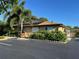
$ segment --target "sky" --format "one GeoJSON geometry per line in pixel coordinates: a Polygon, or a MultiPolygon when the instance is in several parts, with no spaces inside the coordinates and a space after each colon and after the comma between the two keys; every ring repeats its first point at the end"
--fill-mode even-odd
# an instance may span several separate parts
{"type": "MultiPolygon", "coordinates": [[[[33,15],[39,17],[43,17],[48,18],[49,21],[52,21],[57,23],[61,23],[65,25],[75,26],[79,26],[79,0],[26,0],[25,8],[27,8],[31,10],[33,15]]],[[[0,16],[0,19],[3,19],[3,16],[0,16]]]]}
{"type": "Polygon", "coordinates": [[[40,17],[45,17],[49,19],[49,21],[57,22],[58,23],[62,23],[66,25],[75,26],[79,26],[79,0],[26,0],[26,3],[25,8],[28,8],[32,11],[33,15],[40,17]]]}

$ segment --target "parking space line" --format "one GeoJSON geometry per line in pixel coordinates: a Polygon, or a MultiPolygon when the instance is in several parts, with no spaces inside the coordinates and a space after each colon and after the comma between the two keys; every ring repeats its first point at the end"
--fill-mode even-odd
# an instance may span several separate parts
{"type": "Polygon", "coordinates": [[[2,43],[0,41],[0,45],[8,46],[12,46],[12,44],[2,43]]]}

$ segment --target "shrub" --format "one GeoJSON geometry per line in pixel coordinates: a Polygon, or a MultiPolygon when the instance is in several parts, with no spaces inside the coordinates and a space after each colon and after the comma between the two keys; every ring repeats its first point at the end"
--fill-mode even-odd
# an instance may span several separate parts
{"type": "Polygon", "coordinates": [[[46,36],[48,40],[56,41],[55,40],[55,34],[53,33],[49,33],[48,36],[46,36]]]}
{"type": "Polygon", "coordinates": [[[35,39],[42,39],[43,40],[45,36],[43,35],[45,34],[39,33],[35,33],[31,35],[30,38],[35,39]]]}
{"type": "Polygon", "coordinates": [[[31,35],[30,37],[33,39],[40,39],[45,40],[58,41],[65,41],[67,38],[66,34],[60,31],[51,31],[53,32],[45,31],[40,31],[38,32],[37,32],[31,35]]]}
{"type": "Polygon", "coordinates": [[[75,37],[79,37],[79,32],[76,32],[75,37]]]}
{"type": "Polygon", "coordinates": [[[67,39],[67,35],[64,33],[60,31],[56,31],[52,33],[54,33],[54,40],[57,41],[65,41],[67,39]]]}
{"type": "Polygon", "coordinates": [[[67,38],[66,34],[60,31],[51,31],[53,32],[49,32],[48,37],[47,35],[48,40],[57,41],[65,41],[67,38]]]}
{"type": "Polygon", "coordinates": [[[38,31],[38,33],[40,33],[44,35],[44,39],[43,37],[44,40],[48,39],[48,36],[50,32],[46,31],[38,31]]]}

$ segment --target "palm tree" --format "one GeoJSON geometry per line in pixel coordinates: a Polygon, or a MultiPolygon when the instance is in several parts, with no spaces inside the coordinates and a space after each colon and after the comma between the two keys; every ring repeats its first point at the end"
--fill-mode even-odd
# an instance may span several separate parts
{"type": "Polygon", "coordinates": [[[23,25],[24,21],[28,21],[31,22],[31,11],[28,9],[24,9],[22,4],[25,4],[23,2],[25,1],[23,1],[21,4],[17,5],[15,5],[15,6],[9,14],[7,12],[5,15],[5,19],[7,15],[8,20],[7,21],[9,24],[12,30],[14,30],[14,28],[13,27],[15,22],[17,22],[18,26],[21,26],[18,28],[22,28],[21,29],[20,33],[22,34],[23,29],[23,25]]]}
{"type": "Polygon", "coordinates": [[[27,9],[24,9],[20,16],[20,20],[21,28],[21,35],[23,31],[23,25],[25,21],[29,22],[29,23],[33,22],[31,20],[31,11],[27,9]]]}
{"type": "Polygon", "coordinates": [[[20,15],[23,9],[24,9],[24,5],[25,1],[23,0],[19,3],[18,4],[18,0],[13,0],[10,2],[13,2],[12,5],[13,8],[9,10],[11,11],[6,12],[5,15],[4,19],[6,19],[8,24],[9,25],[11,25],[9,27],[13,30],[14,30],[13,26],[15,23],[16,22],[19,26],[20,16],[20,15]]]}
{"type": "Polygon", "coordinates": [[[9,15],[6,21],[7,23],[8,28],[9,30],[8,34],[10,34],[11,31],[15,30],[14,25],[17,25],[19,21],[19,16],[16,14],[11,14],[13,15],[9,15]]]}
{"type": "Polygon", "coordinates": [[[7,12],[5,13],[7,13],[9,9],[12,9],[14,5],[18,4],[19,0],[0,0],[0,14],[7,12]]]}

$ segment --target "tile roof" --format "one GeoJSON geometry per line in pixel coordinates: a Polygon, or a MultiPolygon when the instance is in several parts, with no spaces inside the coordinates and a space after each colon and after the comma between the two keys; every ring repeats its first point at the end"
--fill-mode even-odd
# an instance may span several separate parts
{"type": "Polygon", "coordinates": [[[60,26],[64,27],[64,25],[62,24],[51,22],[47,21],[41,22],[36,22],[38,21],[35,22],[31,24],[24,24],[24,26],[60,26]]]}
{"type": "Polygon", "coordinates": [[[38,24],[39,25],[52,25],[57,24],[57,23],[45,21],[38,24]]]}

